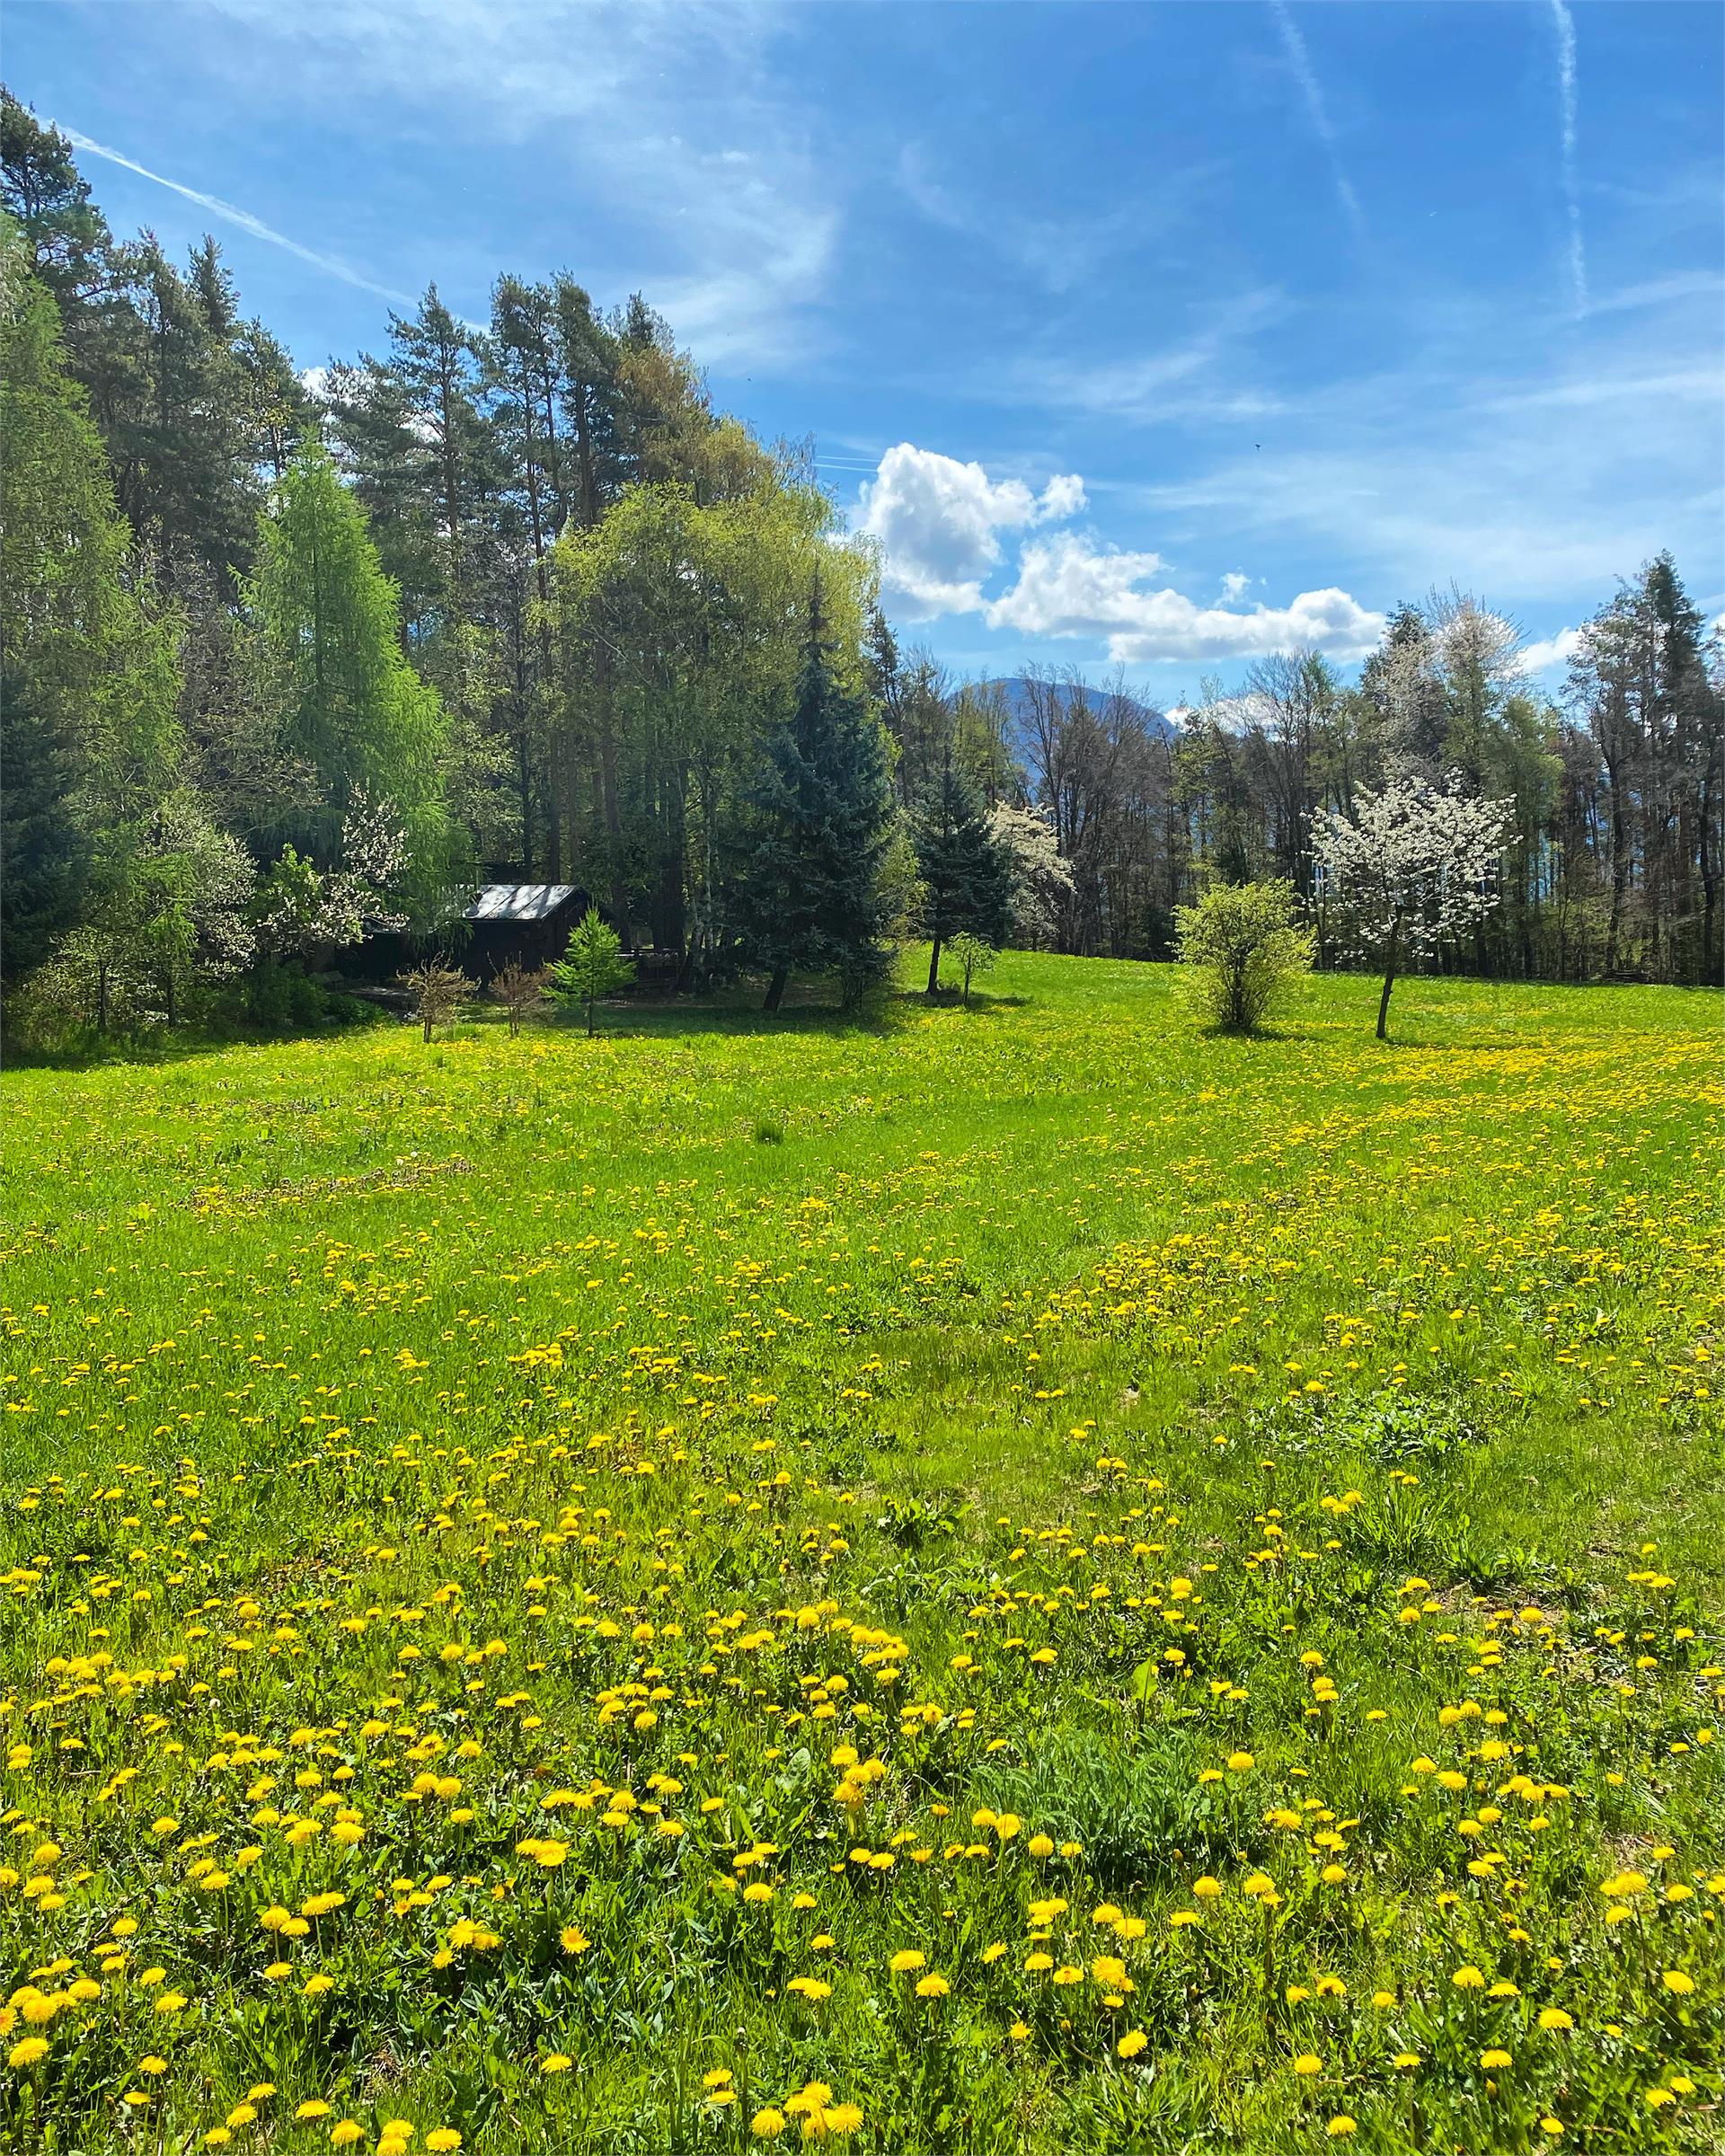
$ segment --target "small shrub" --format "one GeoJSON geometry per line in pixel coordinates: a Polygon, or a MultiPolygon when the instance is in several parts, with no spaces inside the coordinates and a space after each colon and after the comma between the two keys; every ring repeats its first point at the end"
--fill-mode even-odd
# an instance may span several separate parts
{"type": "Polygon", "coordinates": [[[506,1013],[510,1038],[518,1037],[522,1021],[544,1006],[547,993],[547,977],[544,969],[530,969],[513,959],[500,968],[487,989],[488,999],[502,1007],[506,1013]]]}
{"type": "Polygon", "coordinates": [[[1314,939],[1296,923],[1296,894],[1286,881],[1211,887],[1194,906],[1177,909],[1176,924],[1185,995],[1190,1006],[1218,1030],[1253,1033],[1285,999],[1293,982],[1312,965],[1314,939]]]}
{"type": "Polygon", "coordinates": [[[1000,955],[995,947],[975,934],[967,932],[954,938],[948,948],[951,956],[960,968],[962,976],[961,1002],[968,1009],[973,975],[983,975],[992,970],[1000,955]]]}
{"type": "Polygon", "coordinates": [[[433,961],[402,976],[402,985],[413,999],[414,1012],[421,1025],[423,1040],[430,1042],[436,1025],[453,1023],[474,993],[474,984],[458,970],[433,961]]]}

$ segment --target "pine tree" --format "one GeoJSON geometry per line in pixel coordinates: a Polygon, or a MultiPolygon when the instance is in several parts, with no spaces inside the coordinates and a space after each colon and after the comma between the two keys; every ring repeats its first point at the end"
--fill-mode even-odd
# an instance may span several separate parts
{"type": "Polygon", "coordinates": [[[60,310],[75,377],[82,379],[78,329],[94,321],[94,302],[106,281],[112,249],[112,235],[75,162],[69,139],[57,128],[43,126],[28,108],[0,85],[0,207],[17,225],[35,271],[60,310]]]}
{"type": "Polygon", "coordinates": [[[920,874],[926,889],[923,911],[924,927],[933,940],[927,992],[931,998],[938,992],[940,956],[943,943],[962,933],[970,933],[992,947],[1004,943],[1012,930],[1012,862],[989,829],[986,817],[973,790],[949,759],[917,815],[914,827],[920,874]]]}
{"type": "Polygon", "coordinates": [[[71,807],[75,769],[71,746],[51,715],[37,707],[26,677],[9,669],[0,675],[0,956],[9,985],[47,959],[55,940],[74,927],[80,916],[83,890],[91,868],[91,840],[71,807]]]}
{"type": "Polygon", "coordinates": [[[765,1010],[778,1010],[791,970],[841,976],[847,1003],[882,972],[880,881],[890,813],[885,759],[876,723],[865,702],[837,680],[825,634],[818,584],[811,600],[809,635],[791,717],[768,738],[765,769],[751,794],[759,832],[744,872],[736,903],[748,955],[770,973],[765,1010]]]}
{"type": "Polygon", "coordinates": [[[55,303],[34,273],[15,227],[0,217],[0,627],[5,691],[0,705],[0,759],[5,844],[4,957],[9,981],[92,901],[100,884],[120,875],[132,837],[153,802],[173,784],[182,758],[172,619],[156,604],[151,581],[132,554],[130,531],[117,513],[105,456],[82,389],[69,377],[55,303]]]}

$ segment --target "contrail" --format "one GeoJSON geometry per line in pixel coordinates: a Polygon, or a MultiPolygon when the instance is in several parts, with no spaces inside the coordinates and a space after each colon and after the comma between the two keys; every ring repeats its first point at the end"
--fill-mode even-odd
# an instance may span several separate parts
{"type": "Polygon", "coordinates": [[[1556,34],[1561,127],[1561,169],[1569,225],[1569,263],[1578,314],[1586,310],[1588,296],[1586,265],[1576,168],[1577,136],[1577,75],[1574,25],[1566,0],[1550,0],[1556,34]]]}
{"type": "Polygon", "coordinates": [[[1331,161],[1338,196],[1357,233],[1363,237],[1367,225],[1362,208],[1340,162],[1335,131],[1329,119],[1319,84],[1303,38],[1285,0],[1270,0],[1288,63],[1301,86],[1314,130],[1325,146],[1331,161]]]}
{"type": "Polygon", "coordinates": [[[361,289],[410,308],[415,304],[411,296],[381,285],[359,273],[338,259],[306,247],[273,228],[250,212],[153,171],[131,158],[85,136],[75,128],[62,127],[58,129],[76,149],[103,159],[155,183],[201,207],[216,217],[228,221],[254,236],[284,250],[310,265],[361,289]]]}

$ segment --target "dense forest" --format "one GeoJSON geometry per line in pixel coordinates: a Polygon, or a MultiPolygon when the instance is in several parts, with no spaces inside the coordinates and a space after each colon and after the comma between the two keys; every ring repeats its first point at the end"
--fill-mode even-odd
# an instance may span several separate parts
{"type": "Polygon", "coordinates": [[[428,292],[414,315],[391,318],[386,349],[305,372],[242,305],[213,239],[178,266],[150,235],[114,237],[62,137],[0,93],[4,679],[4,983],[14,1024],[44,1038],[211,1018],[289,1022],[332,967],[382,931],[459,959],[462,906],[475,880],[574,881],[593,894],[627,947],[671,952],[684,983],[827,972],[860,993],[894,936],[962,933],[1126,958],[1168,956],[1174,912],[1208,881],[1278,876],[1294,884],[1330,957],[1311,847],[1314,817],[1390,775],[1421,772],[1514,803],[1498,911],[1438,963],[1526,977],[1704,981],[1720,976],[1722,798],[1721,654],[1668,556],[1642,567],[1585,625],[1561,702],[1532,685],[1509,623],[1458,588],[1401,606],[1354,683],[1311,651],[1261,662],[1237,694],[1211,686],[1172,725],[1116,684],[1033,672],[1017,693],[948,680],[926,654],[901,647],[880,608],[878,563],[816,483],[806,447],[763,441],[713,406],[699,368],[641,297],[605,309],[572,278],[498,277],[482,328],[428,292]]]}

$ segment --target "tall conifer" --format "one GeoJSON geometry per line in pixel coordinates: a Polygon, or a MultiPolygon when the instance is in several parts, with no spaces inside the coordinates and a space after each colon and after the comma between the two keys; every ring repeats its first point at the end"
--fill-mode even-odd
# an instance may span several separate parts
{"type": "Polygon", "coordinates": [[[942,945],[960,934],[967,932],[995,947],[1004,942],[1012,927],[1012,863],[1004,848],[995,841],[977,795],[949,757],[916,819],[915,835],[920,876],[926,888],[923,924],[933,941],[927,993],[937,993],[942,945]]]}
{"type": "Polygon", "coordinates": [[[777,1010],[792,970],[841,976],[847,1003],[883,971],[880,882],[889,817],[888,781],[879,729],[865,702],[837,679],[826,635],[818,582],[811,598],[808,641],[791,716],[767,738],[765,768],[753,793],[757,835],[746,864],[736,906],[750,956],[770,973],[765,1010],[777,1010]]]}

